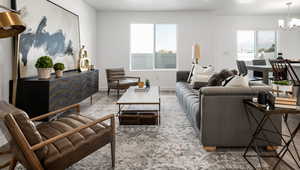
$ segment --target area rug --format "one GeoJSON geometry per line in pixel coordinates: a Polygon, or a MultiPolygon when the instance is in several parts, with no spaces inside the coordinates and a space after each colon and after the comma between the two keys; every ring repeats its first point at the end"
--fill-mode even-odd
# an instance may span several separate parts
{"type": "MultiPolygon", "coordinates": [[[[250,165],[242,158],[243,149],[231,149],[212,152],[206,152],[202,147],[190,123],[180,107],[174,93],[162,93],[161,100],[162,101],[161,122],[161,126],[121,126],[117,125],[116,148],[116,165],[115,170],[201,170],[222,170],[228,169],[232,170],[245,169],[252,169],[250,165]]],[[[67,170],[107,170],[111,169],[110,145],[107,145],[69,168],[67,170]]],[[[88,100],[82,103],[82,114],[89,115],[98,118],[104,115],[112,113],[116,113],[118,108],[115,103],[118,99],[115,97],[107,97],[104,93],[100,93],[96,96],[94,104],[90,105],[88,100]]],[[[268,169],[268,164],[263,162],[264,169],[268,169]]],[[[259,167],[258,161],[253,160],[255,164],[259,167]]],[[[17,169],[23,169],[20,165],[17,169]]]]}

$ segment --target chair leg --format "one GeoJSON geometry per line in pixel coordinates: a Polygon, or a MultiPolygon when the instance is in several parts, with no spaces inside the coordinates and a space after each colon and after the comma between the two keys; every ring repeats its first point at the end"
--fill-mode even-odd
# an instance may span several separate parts
{"type": "Polygon", "coordinates": [[[111,148],[111,154],[112,166],[114,169],[115,165],[115,155],[116,145],[116,141],[115,134],[116,136],[115,129],[115,118],[114,118],[112,119],[111,120],[112,133],[111,148]]]}
{"type": "Polygon", "coordinates": [[[110,92],[110,88],[108,88],[107,94],[109,97],[110,92]]]}
{"type": "Polygon", "coordinates": [[[111,153],[112,167],[115,167],[115,141],[113,138],[113,141],[111,143],[111,153]]]}

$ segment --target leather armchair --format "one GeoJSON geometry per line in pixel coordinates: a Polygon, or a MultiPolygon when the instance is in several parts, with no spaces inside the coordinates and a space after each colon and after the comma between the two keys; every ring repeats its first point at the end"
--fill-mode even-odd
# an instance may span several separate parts
{"type": "Polygon", "coordinates": [[[1,117],[4,117],[4,122],[7,130],[11,137],[10,141],[11,149],[14,155],[14,159],[12,160],[10,169],[14,169],[17,162],[19,161],[26,169],[39,170],[47,169],[52,170],[63,170],[87,156],[107,144],[111,143],[112,165],[114,168],[115,162],[115,119],[113,114],[105,116],[99,119],[95,120],[92,118],[85,116],[79,114],[80,110],[80,105],[76,104],[59,110],[30,119],[26,113],[4,102],[0,102],[0,109],[1,117]],[[38,124],[34,122],[43,120],[48,117],[60,113],[65,112],[70,110],[74,110],[78,113],[60,117],[56,120],[48,122],[41,122],[38,124]],[[110,126],[105,122],[110,119],[110,126]]]}
{"type": "Polygon", "coordinates": [[[140,81],[140,77],[136,77],[126,76],[123,68],[115,68],[113,69],[106,69],[107,82],[108,86],[108,95],[110,94],[110,90],[112,89],[116,89],[118,97],[119,97],[120,93],[120,90],[128,89],[131,86],[137,86],[140,81]]]}

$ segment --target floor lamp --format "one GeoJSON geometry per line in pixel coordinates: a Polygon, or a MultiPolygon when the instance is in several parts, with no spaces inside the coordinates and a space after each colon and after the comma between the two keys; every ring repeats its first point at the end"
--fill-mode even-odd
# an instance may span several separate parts
{"type": "Polygon", "coordinates": [[[201,57],[200,49],[200,45],[196,43],[196,45],[195,43],[192,47],[192,68],[188,78],[188,82],[192,81],[191,80],[191,78],[193,74],[194,69],[196,64],[199,64],[199,61],[201,57]]]}
{"type": "MultiPolygon", "coordinates": [[[[0,5],[0,8],[7,10],[4,12],[0,12],[0,38],[5,38],[14,37],[14,45],[15,45],[13,57],[12,62],[12,75],[13,83],[12,92],[12,96],[11,100],[13,105],[16,105],[17,82],[18,80],[18,72],[19,52],[19,34],[23,32],[26,28],[20,17],[20,12],[10,9],[4,6],[0,5]]],[[[11,160],[3,165],[0,165],[0,168],[3,168],[11,164],[11,160]]],[[[0,152],[0,155],[10,153],[10,148],[8,151],[0,152]]]]}
{"type": "Polygon", "coordinates": [[[16,102],[17,84],[18,77],[19,47],[19,34],[23,32],[26,28],[25,24],[22,21],[20,17],[20,12],[8,8],[4,6],[0,5],[0,8],[7,10],[8,11],[2,12],[0,14],[0,38],[2,38],[15,37],[14,42],[15,48],[14,48],[12,71],[13,86],[12,89],[12,104],[16,106],[16,102]]]}

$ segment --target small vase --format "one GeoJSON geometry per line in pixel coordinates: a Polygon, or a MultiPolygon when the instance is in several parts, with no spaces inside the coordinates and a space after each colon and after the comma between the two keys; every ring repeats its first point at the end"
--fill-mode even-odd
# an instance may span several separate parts
{"type": "Polygon", "coordinates": [[[57,70],[56,72],[55,70],[56,77],[59,78],[63,77],[63,71],[61,70],[57,70]]]}
{"type": "Polygon", "coordinates": [[[52,68],[40,68],[36,69],[38,70],[38,78],[41,79],[50,79],[51,78],[51,74],[52,68]]]}

